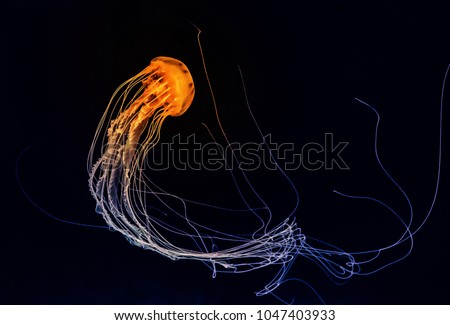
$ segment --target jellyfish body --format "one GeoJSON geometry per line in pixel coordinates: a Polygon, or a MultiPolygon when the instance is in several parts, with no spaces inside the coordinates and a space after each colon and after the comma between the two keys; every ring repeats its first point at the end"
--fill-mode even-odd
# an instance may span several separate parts
{"type": "MultiPolygon", "coordinates": [[[[101,214],[111,229],[122,233],[130,243],[159,253],[172,259],[196,259],[212,265],[215,274],[217,264],[232,272],[243,272],[274,264],[285,265],[295,257],[299,248],[303,245],[304,237],[293,218],[284,220],[270,229],[256,225],[254,233],[245,235],[228,234],[202,225],[192,220],[188,213],[186,200],[173,194],[167,192],[152,182],[149,175],[145,174],[142,167],[149,151],[158,143],[162,124],[167,116],[180,116],[188,109],[193,100],[195,91],[192,76],[187,68],[181,61],[166,57],[157,57],[140,73],[123,83],[115,92],[100,122],[88,156],[89,185],[91,193],[97,202],[96,211],[101,214]],[[94,163],[93,156],[98,148],[101,152],[100,158],[94,163]],[[172,214],[177,225],[171,224],[169,220],[165,220],[168,214],[172,214]],[[186,247],[179,245],[187,239],[193,244],[186,247]],[[175,203],[182,207],[178,210],[173,207],[175,203]]],[[[253,209],[249,208],[244,213],[254,213],[253,209]]]]}
{"type": "Polygon", "coordinates": [[[136,147],[143,132],[150,119],[152,120],[147,137],[143,142],[150,149],[158,142],[160,129],[164,119],[168,116],[180,116],[187,110],[193,101],[195,90],[191,74],[187,68],[181,61],[167,57],[157,57],[151,61],[149,66],[136,76],[127,81],[127,86],[123,94],[123,102],[125,103],[128,92],[137,83],[141,82],[142,92],[139,97],[133,98],[133,102],[125,105],[117,118],[113,120],[108,130],[108,143],[115,146],[119,143],[121,144],[125,143],[123,150],[124,165],[128,167],[133,159],[136,147]]]}

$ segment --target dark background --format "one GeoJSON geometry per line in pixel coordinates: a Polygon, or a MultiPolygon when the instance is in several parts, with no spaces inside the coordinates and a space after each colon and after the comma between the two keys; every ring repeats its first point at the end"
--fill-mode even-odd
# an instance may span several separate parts
{"type": "MultiPolygon", "coordinates": [[[[33,206],[22,193],[15,177],[16,161],[21,181],[27,192],[42,209],[61,219],[103,226],[87,187],[86,157],[97,124],[112,93],[119,84],[145,67],[153,57],[163,55],[176,57],[186,63],[196,80],[197,92],[193,106],[181,118],[167,120],[162,132],[168,137],[184,127],[189,133],[201,129],[212,109],[196,41],[196,31],[188,20],[202,29],[202,42],[210,75],[228,134],[234,139],[245,136],[245,109],[237,65],[242,68],[251,105],[262,130],[278,142],[294,142],[297,148],[310,141],[321,142],[325,133],[334,133],[336,140],[350,143],[344,154],[351,170],[294,171],[289,174],[300,192],[301,205],[295,215],[303,232],[349,250],[368,249],[374,244],[390,242],[401,229],[388,212],[370,203],[344,199],[332,193],[333,189],[356,195],[368,195],[382,199],[404,216],[408,214],[408,206],[377,166],[373,153],[374,114],[353,99],[357,97],[377,107],[382,117],[380,129],[380,155],[386,167],[408,194],[414,207],[415,227],[422,221],[430,206],[436,181],[440,93],[444,73],[450,59],[448,8],[416,5],[410,1],[301,1],[295,6],[286,1],[243,3],[233,2],[119,1],[97,2],[24,0],[2,2],[0,16],[0,78],[1,86],[2,176],[0,303],[7,304],[270,304],[280,302],[273,296],[257,297],[253,294],[268,283],[276,268],[241,274],[220,274],[213,280],[210,270],[199,262],[174,261],[130,245],[117,233],[58,222],[33,206]]],[[[356,276],[344,285],[336,285],[314,264],[299,257],[289,275],[307,281],[329,304],[450,304],[448,249],[449,212],[448,199],[448,116],[444,115],[444,148],[440,193],[429,220],[415,237],[414,249],[408,258],[373,275],[356,276]]],[[[300,282],[288,282],[274,292],[283,299],[297,303],[320,303],[313,291],[300,282]]],[[[293,203],[283,190],[276,188],[269,198],[276,207],[293,203]]],[[[211,193],[195,180],[187,190],[206,197],[211,193]]],[[[256,175],[263,186],[276,187],[262,176],[256,175]]],[[[172,177],[167,180],[167,187],[177,188],[178,182],[172,177]]],[[[210,192],[221,192],[219,183],[210,192]]]]}

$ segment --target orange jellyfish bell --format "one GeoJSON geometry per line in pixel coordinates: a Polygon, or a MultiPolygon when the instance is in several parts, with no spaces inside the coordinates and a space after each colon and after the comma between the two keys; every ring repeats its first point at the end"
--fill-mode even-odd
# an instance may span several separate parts
{"type": "Polygon", "coordinates": [[[165,118],[169,116],[179,116],[186,112],[193,100],[195,92],[194,82],[188,69],[184,63],[174,58],[160,56],[153,59],[149,65],[139,73],[122,84],[114,93],[97,131],[99,133],[108,115],[111,122],[107,132],[107,148],[123,158],[123,167],[128,168],[138,153],[137,148],[139,143],[140,151],[143,155],[158,143],[161,126],[165,118]],[[140,141],[142,135],[148,125],[146,139],[140,141]]]}
{"type": "Polygon", "coordinates": [[[156,81],[156,89],[152,89],[152,87],[147,87],[143,94],[156,92],[157,93],[164,93],[167,89],[167,95],[162,97],[162,103],[166,108],[168,114],[174,116],[180,116],[187,110],[193,101],[195,90],[192,77],[188,69],[185,64],[178,60],[173,58],[160,56],[152,60],[148,68],[150,71],[150,75],[148,79],[143,81],[143,85],[151,85],[152,81],[156,81]]]}

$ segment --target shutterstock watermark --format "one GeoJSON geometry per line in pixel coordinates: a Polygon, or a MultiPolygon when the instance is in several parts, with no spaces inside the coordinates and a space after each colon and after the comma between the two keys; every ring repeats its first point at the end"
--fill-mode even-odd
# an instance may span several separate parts
{"type": "MultiPolygon", "coordinates": [[[[183,138],[180,134],[175,135],[169,142],[161,142],[154,148],[148,151],[143,163],[138,168],[146,168],[157,171],[172,169],[181,170],[207,171],[230,170],[254,171],[259,169],[272,170],[282,169],[287,170],[296,170],[302,168],[309,171],[326,170],[348,170],[349,167],[344,158],[344,151],[350,142],[336,141],[333,133],[325,133],[320,142],[309,142],[298,148],[295,143],[278,143],[273,141],[271,134],[265,135],[261,142],[247,142],[243,143],[235,142],[224,144],[213,142],[206,143],[197,141],[195,133],[183,138]]],[[[124,147],[117,145],[108,145],[103,156],[113,165],[118,162],[121,156],[130,156],[124,152],[124,147]]],[[[137,152],[142,148],[140,143],[132,151],[137,152]]]]}

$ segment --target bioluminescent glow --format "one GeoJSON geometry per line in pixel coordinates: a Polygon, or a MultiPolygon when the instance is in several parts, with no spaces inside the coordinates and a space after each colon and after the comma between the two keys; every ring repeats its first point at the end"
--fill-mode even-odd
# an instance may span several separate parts
{"type": "MultiPolygon", "coordinates": [[[[271,292],[282,283],[291,280],[286,276],[298,255],[312,260],[331,277],[337,280],[345,280],[356,274],[371,274],[408,256],[413,246],[414,235],[425,223],[433,208],[437,193],[440,176],[438,172],[433,200],[428,211],[418,224],[413,223],[413,209],[407,194],[388,172],[379,158],[377,140],[380,116],[372,106],[358,99],[359,103],[373,111],[376,118],[374,152],[379,166],[391,183],[403,196],[409,208],[409,215],[402,216],[385,203],[375,198],[347,194],[335,191],[339,195],[348,198],[370,201],[380,205],[402,225],[402,230],[394,241],[385,246],[369,250],[347,252],[323,240],[308,238],[308,229],[302,229],[295,218],[299,205],[299,197],[296,187],[282,167],[277,170],[295,195],[296,201],[291,212],[283,216],[274,216],[271,208],[258,193],[244,170],[237,169],[230,172],[230,176],[234,181],[244,209],[234,209],[191,200],[166,191],[164,187],[152,181],[152,173],[144,169],[145,158],[158,144],[166,117],[178,117],[187,111],[194,99],[194,81],[187,67],[179,60],[166,57],[157,57],[142,71],[119,86],[113,95],[99,124],[88,156],[89,186],[97,205],[96,209],[103,217],[110,228],[121,233],[133,245],[159,253],[173,260],[182,259],[198,260],[210,266],[215,277],[217,272],[248,272],[271,265],[280,267],[277,275],[256,295],[263,295],[271,292]],[[247,233],[233,233],[205,223],[205,215],[200,217],[190,212],[193,205],[196,213],[203,208],[209,219],[215,220],[215,211],[225,211],[230,214],[239,215],[239,221],[253,230],[247,233]],[[406,245],[401,255],[384,261],[382,254],[402,244],[406,245]],[[248,200],[249,195],[257,200],[248,200]]],[[[228,141],[227,134],[221,124],[219,107],[216,102],[206,67],[205,58],[201,50],[201,56],[219,129],[224,139],[228,141]]],[[[247,101],[248,110],[264,143],[264,138],[247,101]]],[[[440,125],[440,143],[442,138],[442,125],[440,125]]],[[[438,159],[440,168],[441,145],[438,159]]],[[[245,94],[245,85],[242,78],[243,90],[245,94]]],[[[442,102],[440,120],[442,124],[442,102]]]]}

